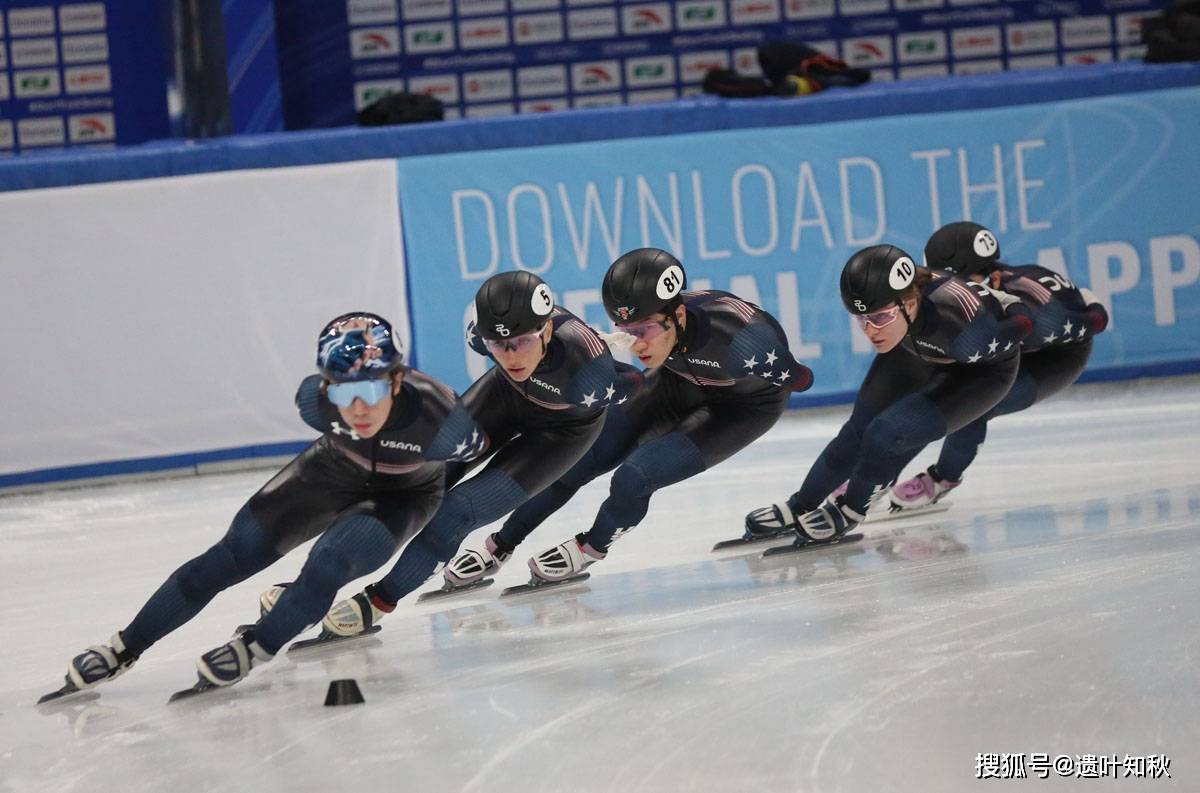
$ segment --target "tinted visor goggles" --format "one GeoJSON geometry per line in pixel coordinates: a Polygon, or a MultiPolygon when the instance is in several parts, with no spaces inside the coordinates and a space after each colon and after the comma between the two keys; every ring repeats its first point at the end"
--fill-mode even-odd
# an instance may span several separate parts
{"type": "Polygon", "coordinates": [[[639,322],[617,325],[617,329],[633,336],[640,341],[651,341],[666,332],[670,327],[670,321],[666,319],[662,320],[650,319],[639,322]]]}
{"type": "Polygon", "coordinates": [[[367,406],[374,406],[391,393],[392,382],[390,378],[336,383],[332,383],[327,386],[326,392],[329,399],[334,405],[343,408],[349,408],[356,398],[361,399],[367,406]]]}
{"type": "Polygon", "coordinates": [[[540,340],[540,335],[544,329],[544,325],[539,328],[521,335],[502,339],[484,339],[484,345],[492,354],[506,350],[524,353],[534,348],[540,340]]]}
{"type": "Polygon", "coordinates": [[[865,329],[868,324],[877,329],[881,329],[893,323],[900,315],[900,305],[893,305],[892,307],[861,315],[855,315],[861,327],[865,329]]]}

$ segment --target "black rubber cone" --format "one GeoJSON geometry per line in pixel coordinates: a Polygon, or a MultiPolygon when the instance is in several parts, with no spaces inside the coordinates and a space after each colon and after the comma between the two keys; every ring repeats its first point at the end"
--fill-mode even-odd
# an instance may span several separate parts
{"type": "Polygon", "coordinates": [[[332,706],[356,704],[364,703],[364,699],[356,681],[352,679],[341,679],[330,682],[325,701],[325,706],[332,706]]]}

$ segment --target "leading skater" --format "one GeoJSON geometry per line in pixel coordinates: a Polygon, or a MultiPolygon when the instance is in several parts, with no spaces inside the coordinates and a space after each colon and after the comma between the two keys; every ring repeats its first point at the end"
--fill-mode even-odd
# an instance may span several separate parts
{"type": "Polygon", "coordinates": [[[612,406],[602,435],[581,461],[558,481],[515,511],[500,531],[486,538],[483,549],[466,551],[446,568],[445,577],[452,582],[468,582],[497,571],[529,533],[570,499],[584,484],[619,465],[611,479],[609,498],[604,501],[590,529],[528,560],[535,582],[558,582],[572,577],[606,556],[611,542],[643,521],[655,491],[705,472],[737,453],[774,426],[786,407],[791,393],[805,390],[812,384],[812,370],[792,358],[784,333],[772,315],[732,294],[719,291],[684,292],[686,277],[681,263],[667,251],[647,247],[626,253],[612,264],[601,285],[605,309],[640,361],[650,370],[644,390],[626,403],[612,406]]]}
{"type": "Polygon", "coordinates": [[[1062,391],[1078,379],[1090,358],[1094,335],[1104,331],[1108,323],[1107,311],[1090,290],[1079,288],[1062,275],[1036,265],[1013,266],[1000,262],[1000,244],[990,229],[972,222],[962,221],[946,225],[932,235],[925,246],[925,265],[1018,297],[1033,315],[1033,332],[1023,339],[1020,364],[1014,384],[1000,403],[978,419],[945,437],[937,462],[914,477],[897,484],[890,493],[892,511],[914,510],[929,506],[957,487],[986,437],[988,420],[995,417],[1021,411],[1062,391]]]}
{"type": "Polygon", "coordinates": [[[355,311],[328,322],[318,339],[318,373],[304,379],[295,398],[303,421],[324,434],[271,479],[238,512],[223,539],[176,570],[151,597],[129,624],[106,643],[90,647],[71,661],[63,694],[89,688],[120,676],[153,644],[198,614],[217,593],[261,571],[304,542],[320,535],[295,582],[282,593],[274,607],[258,624],[201,656],[197,664],[203,685],[228,686],[244,678],[252,667],[270,660],[282,646],[325,614],[341,586],[383,565],[402,544],[426,523],[443,499],[445,460],[463,460],[486,445],[475,423],[451,388],[405,366],[402,350],[388,322],[375,314],[355,311]]]}
{"type": "Polygon", "coordinates": [[[453,485],[467,471],[462,465],[448,473],[452,486],[437,513],[409,544],[388,574],[359,594],[336,604],[322,624],[329,633],[352,636],[367,630],[456,554],[463,539],[473,530],[501,518],[552,483],[580,459],[600,434],[608,404],[625,398],[640,385],[640,376],[627,365],[620,377],[609,349],[593,329],[569,312],[555,305],[549,287],[533,273],[517,271],[497,274],[486,281],[475,297],[476,320],[468,330],[470,347],[496,363],[464,393],[463,402],[491,440],[490,458],[479,474],[453,485]]]}
{"type": "Polygon", "coordinates": [[[770,536],[795,531],[798,545],[836,540],[863,520],[871,501],[891,486],[914,451],[970,424],[996,405],[1013,385],[1020,359],[1020,342],[1034,327],[1028,311],[1016,299],[992,292],[988,287],[916,266],[906,252],[888,244],[863,249],[851,257],[841,273],[840,290],[845,308],[856,317],[877,354],[860,388],[850,418],[814,463],[799,490],[782,503],[754,510],[745,519],[749,535],[770,536]],[[847,480],[844,492],[834,493],[847,480]]]}

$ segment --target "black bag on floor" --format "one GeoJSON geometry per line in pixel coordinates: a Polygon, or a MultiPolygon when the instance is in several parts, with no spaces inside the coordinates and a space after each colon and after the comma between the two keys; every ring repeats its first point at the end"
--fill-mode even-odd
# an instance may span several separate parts
{"type": "Polygon", "coordinates": [[[796,93],[794,77],[805,78],[805,82],[815,83],[816,90],[837,86],[852,87],[870,81],[870,71],[849,67],[844,61],[824,54],[809,45],[782,41],[768,41],[758,47],[757,54],[762,72],[778,93],[786,95],[796,93]]]}
{"type": "Polygon", "coordinates": [[[427,95],[400,92],[385,96],[365,107],[357,115],[357,123],[361,126],[381,126],[444,120],[444,105],[439,99],[427,95]]]}
{"type": "Polygon", "coordinates": [[[1161,15],[1143,18],[1142,23],[1142,41],[1147,45],[1146,62],[1172,62],[1200,60],[1200,2],[1183,2],[1164,11],[1161,15]]]}

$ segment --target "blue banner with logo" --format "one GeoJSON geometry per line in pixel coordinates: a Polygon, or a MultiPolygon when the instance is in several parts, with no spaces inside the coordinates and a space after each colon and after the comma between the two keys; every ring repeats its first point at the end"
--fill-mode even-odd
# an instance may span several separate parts
{"type": "Polygon", "coordinates": [[[881,242],[899,245],[920,260],[927,235],[944,223],[968,218],[989,226],[998,234],[1005,263],[1040,263],[1093,290],[1109,307],[1113,326],[1097,340],[1091,368],[1133,367],[1200,360],[1200,196],[1194,184],[1200,161],[1193,133],[1200,125],[1200,89],[1186,88],[1058,103],[786,128],[754,129],[608,142],[400,159],[399,181],[417,365],[462,390],[487,366],[463,344],[462,329],[475,292],[485,278],[506,269],[523,268],[545,277],[560,303],[600,328],[610,326],[600,303],[600,283],[609,263],[625,250],[649,245],[670,250],[686,264],[690,287],[726,289],[763,306],[783,323],[794,352],[817,373],[812,395],[844,394],[856,389],[872,355],[840,303],[837,282],[842,265],[856,249],[881,242]]]}

